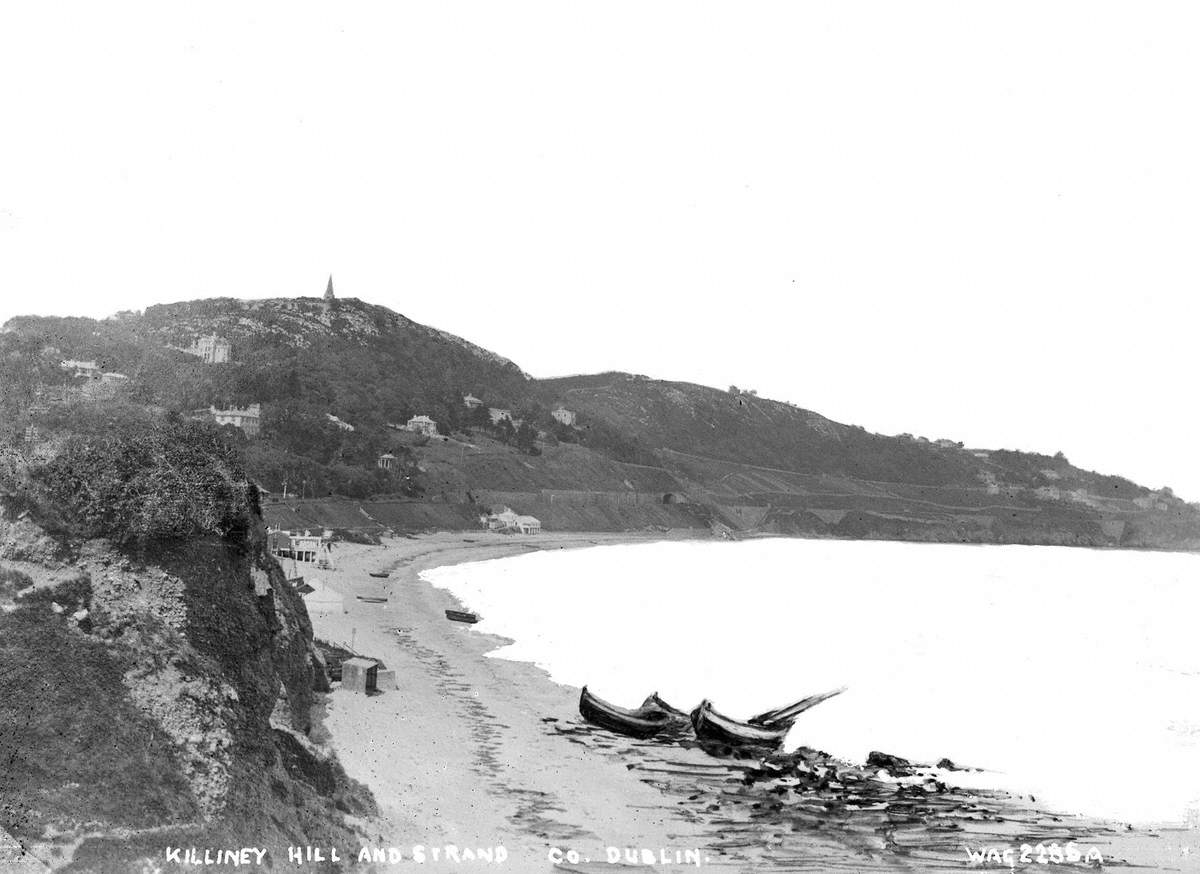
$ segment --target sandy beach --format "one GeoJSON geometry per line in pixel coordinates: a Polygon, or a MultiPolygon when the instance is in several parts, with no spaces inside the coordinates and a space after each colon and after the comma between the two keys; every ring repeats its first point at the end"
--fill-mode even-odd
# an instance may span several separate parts
{"type": "MultiPolygon", "coordinates": [[[[386,540],[381,546],[338,544],[334,571],[300,570],[317,588],[310,610],[315,637],[382,661],[396,673],[397,687],[369,697],[335,686],[316,709],[314,739],[334,748],[349,774],[372,789],[381,815],[363,824],[373,848],[397,848],[405,865],[424,860],[419,870],[458,871],[497,866],[465,855],[503,851],[503,867],[515,871],[669,870],[700,865],[725,870],[913,870],[970,865],[965,848],[1033,845],[1103,847],[1107,863],[1145,865],[1164,870],[1191,870],[1190,833],[1137,830],[1059,817],[997,798],[880,787],[849,793],[839,784],[817,786],[768,774],[764,783],[757,762],[713,758],[696,748],[630,740],[588,726],[578,717],[578,690],[555,684],[536,666],[484,656],[508,641],[445,619],[444,609],[460,606],[451,595],[418,578],[428,568],[508,557],[530,551],[667,540],[671,534],[550,534],[516,538],[482,532],[433,534],[386,540]],[[433,859],[434,848],[457,847],[458,859],[433,859]]],[[[352,863],[358,846],[338,849],[352,863]]]]}
{"type": "Polygon", "coordinates": [[[538,667],[483,657],[505,641],[446,620],[444,610],[458,605],[451,596],[418,579],[419,572],[432,567],[506,557],[534,549],[574,549],[598,545],[660,540],[671,535],[601,534],[546,534],[523,539],[484,533],[475,535],[439,534],[387,540],[383,546],[338,545],[335,571],[310,574],[344,596],[344,611],[313,611],[314,636],[381,660],[396,671],[399,689],[368,697],[338,689],[327,697],[320,724],[351,776],[369,785],[379,801],[378,844],[410,850],[412,846],[505,847],[512,870],[547,870],[551,848],[573,849],[597,863],[608,845],[675,850],[701,849],[705,839],[697,825],[665,803],[659,791],[632,777],[619,757],[587,755],[560,737],[556,723],[577,719],[577,691],[554,685],[538,667]],[[389,597],[386,604],[358,600],[358,595],[389,597]],[[370,572],[392,571],[388,580],[369,577],[370,572]]]}

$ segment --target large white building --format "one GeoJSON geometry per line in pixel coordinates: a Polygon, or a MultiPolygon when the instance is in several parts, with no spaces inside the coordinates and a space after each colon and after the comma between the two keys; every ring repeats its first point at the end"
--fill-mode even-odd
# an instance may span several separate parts
{"type": "Polygon", "coordinates": [[[202,359],[205,363],[214,364],[228,363],[230,359],[231,345],[228,340],[214,334],[197,338],[191,347],[185,351],[202,359]]]}
{"type": "Polygon", "coordinates": [[[406,424],[406,429],[411,432],[420,433],[429,436],[436,436],[438,432],[436,422],[428,416],[424,415],[418,415],[412,417],[406,424]]]}
{"type": "Polygon", "coordinates": [[[209,412],[215,422],[220,425],[230,424],[239,428],[249,437],[257,436],[261,426],[261,405],[256,403],[244,408],[236,408],[220,409],[210,406],[209,412]]]}
{"type": "Polygon", "coordinates": [[[551,412],[551,416],[560,423],[567,426],[573,426],[576,421],[576,413],[560,406],[551,412]]]}

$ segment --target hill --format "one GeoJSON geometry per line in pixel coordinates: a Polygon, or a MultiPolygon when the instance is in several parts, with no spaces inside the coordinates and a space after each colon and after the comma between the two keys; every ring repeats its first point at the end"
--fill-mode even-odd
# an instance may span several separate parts
{"type": "Polygon", "coordinates": [[[756,394],[616,373],[535,381],[512,362],[459,338],[358,300],[300,298],[253,301],[218,299],[163,305],[102,320],[24,317],[9,321],[0,337],[2,436],[18,444],[27,435],[44,443],[70,431],[83,406],[101,404],[106,410],[153,408],[181,415],[208,417],[208,409],[258,406],[258,433],[249,437],[227,425],[251,476],[278,501],[320,500],[332,528],[381,528],[388,512],[398,526],[470,525],[483,507],[506,502],[559,527],[709,527],[716,531],[981,542],[1058,543],[1189,548],[1200,546],[1200,512],[1163,489],[1151,490],[1122,478],[1080,470],[1062,456],[964,447],[950,441],[874,434],[756,394]],[[65,358],[128,377],[106,394],[61,365],[65,358]],[[228,360],[207,361],[196,354],[195,342],[208,335],[228,342],[228,360]],[[436,420],[436,434],[413,434],[400,427],[418,413],[436,420]],[[372,501],[409,509],[371,513],[372,501]],[[343,498],[355,502],[351,511],[331,509],[343,498]],[[433,503],[457,509],[416,509],[433,503]]]}

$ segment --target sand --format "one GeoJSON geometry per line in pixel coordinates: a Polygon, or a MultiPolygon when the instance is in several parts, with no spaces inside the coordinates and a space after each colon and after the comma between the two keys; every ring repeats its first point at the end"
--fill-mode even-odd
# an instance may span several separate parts
{"type": "MultiPolygon", "coordinates": [[[[318,589],[311,614],[316,637],[383,661],[397,676],[397,687],[369,697],[335,686],[317,708],[314,740],[331,745],[350,775],[370,787],[380,806],[380,817],[362,823],[372,848],[397,848],[404,861],[379,870],[463,871],[494,867],[515,871],[681,870],[698,857],[706,866],[726,870],[921,870],[969,865],[964,848],[1078,840],[1086,847],[1103,847],[1108,865],[1117,859],[1160,870],[1196,870],[1200,847],[1192,831],[1129,831],[1112,824],[1064,821],[1043,812],[1008,808],[989,799],[935,798],[889,805],[889,810],[840,808],[847,792],[788,794],[789,804],[779,807],[767,784],[746,789],[741,778],[756,763],[713,759],[700,750],[624,739],[587,726],[578,718],[578,690],[557,685],[538,667],[485,656],[508,641],[446,619],[444,609],[461,607],[450,594],[419,579],[419,572],[434,567],[508,557],[534,549],[567,549],[668,539],[672,534],[546,534],[522,538],[481,532],[436,534],[390,539],[380,546],[338,544],[334,571],[300,570],[318,589]],[[449,847],[504,851],[505,862],[433,860],[431,849],[449,847]],[[606,864],[609,847],[636,852],[637,863],[606,864]],[[414,866],[414,846],[423,848],[425,864],[414,866]],[[368,574],[390,570],[386,581],[368,574]],[[954,817],[950,831],[936,827],[954,817]],[[387,597],[386,603],[358,599],[387,597]]],[[[360,846],[337,848],[352,863],[360,846]]],[[[1014,868],[1041,870],[1047,863],[1043,860],[1014,868]]]]}
{"type": "Polygon", "coordinates": [[[379,845],[410,851],[413,846],[506,847],[510,870],[546,870],[551,848],[576,849],[598,862],[608,845],[678,850],[700,847],[704,838],[682,811],[663,804],[662,793],[632,777],[619,757],[587,755],[562,738],[551,720],[577,720],[578,691],[555,685],[540,668],[483,656],[507,641],[446,620],[444,609],[460,606],[450,595],[417,578],[420,571],[433,567],[507,557],[533,549],[562,549],[663,539],[671,535],[551,534],[526,537],[483,534],[437,534],[387,540],[383,546],[340,545],[334,554],[337,571],[304,573],[344,596],[344,611],[313,611],[314,636],[381,660],[397,673],[398,687],[370,697],[337,688],[325,698],[321,726],[350,775],[371,787],[383,814],[372,826],[379,845]],[[357,600],[357,596],[388,595],[387,604],[357,600]],[[394,571],[388,581],[370,577],[369,572],[394,571]]]}

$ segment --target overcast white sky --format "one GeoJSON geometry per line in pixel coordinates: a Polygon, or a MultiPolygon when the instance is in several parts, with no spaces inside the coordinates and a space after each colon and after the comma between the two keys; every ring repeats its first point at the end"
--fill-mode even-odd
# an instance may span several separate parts
{"type": "Polygon", "coordinates": [[[909,432],[985,446],[1064,451],[1074,462],[1200,499],[1199,429],[1195,391],[1200,229],[1200,8],[1188,3],[839,3],[762,3],[6,4],[0,16],[0,321],[18,313],[102,315],[182,298],[319,295],[331,271],[339,294],[382,304],[506,354],[536,376],[618,369],[724,387],[732,383],[883,433],[909,432]]]}

